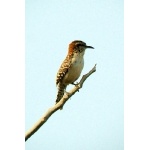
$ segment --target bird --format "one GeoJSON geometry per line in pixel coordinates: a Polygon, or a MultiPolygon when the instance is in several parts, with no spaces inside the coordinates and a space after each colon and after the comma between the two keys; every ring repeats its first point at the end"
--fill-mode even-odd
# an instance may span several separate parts
{"type": "MultiPolygon", "coordinates": [[[[91,46],[87,46],[86,43],[80,40],[74,40],[69,44],[67,56],[66,57],[62,63],[57,73],[56,78],[56,85],[58,90],[56,100],[56,104],[60,101],[66,91],[66,89],[69,84],[72,84],[77,85],[74,82],[79,78],[84,66],[84,58],[85,50],[88,48],[93,49],[95,48],[91,46]]],[[[63,107],[61,107],[60,109],[61,111],[63,107]]]]}

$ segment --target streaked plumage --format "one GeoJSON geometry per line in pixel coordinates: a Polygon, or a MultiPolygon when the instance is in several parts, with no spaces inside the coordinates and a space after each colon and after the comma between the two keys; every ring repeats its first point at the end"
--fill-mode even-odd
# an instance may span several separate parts
{"type": "Polygon", "coordinates": [[[58,103],[60,101],[64,94],[65,90],[67,86],[68,85],[75,82],[79,77],[81,73],[84,66],[84,58],[85,49],[88,48],[94,48],[91,46],[87,46],[85,42],[77,40],[74,41],[69,44],[69,46],[68,53],[65,59],[61,65],[58,71],[56,78],[56,84],[58,88],[57,98],[56,99],[56,103],[58,103]]]}

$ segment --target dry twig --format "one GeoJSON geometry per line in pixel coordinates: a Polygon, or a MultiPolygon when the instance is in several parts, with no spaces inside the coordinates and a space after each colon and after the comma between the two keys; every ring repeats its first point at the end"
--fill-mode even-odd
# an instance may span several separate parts
{"type": "Polygon", "coordinates": [[[65,104],[68,99],[78,91],[79,91],[80,88],[82,88],[84,82],[90,75],[96,71],[96,63],[95,65],[87,74],[83,75],[80,81],[77,85],[75,85],[73,89],[69,91],[69,93],[64,95],[60,101],[55,105],[47,110],[47,112],[34,124],[32,128],[27,131],[25,137],[25,141],[26,141],[41,127],[48,119],[52,114],[58,110],[65,104]]]}

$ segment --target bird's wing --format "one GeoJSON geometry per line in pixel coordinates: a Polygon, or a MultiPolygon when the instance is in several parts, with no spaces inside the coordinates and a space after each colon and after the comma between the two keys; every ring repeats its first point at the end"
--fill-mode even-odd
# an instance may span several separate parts
{"type": "Polygon", "coordinates": [[[56,85],[63,80],[64,77],[68,71],[68,70],[71,66],[71,58],[70,60],[68,55],[61,65],[57,73],[56,80],[56,85]]]}

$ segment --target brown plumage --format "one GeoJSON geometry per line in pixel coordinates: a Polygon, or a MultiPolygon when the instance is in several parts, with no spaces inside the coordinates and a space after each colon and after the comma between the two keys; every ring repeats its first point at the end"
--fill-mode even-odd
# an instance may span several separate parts
{"type": "Polygon", "coordinates": [[[58,103],[61,99],[63,96],[66,89],[67,85],[74,83],[79,77],[83,68],[84,64],[84,58],[85,49],[88,48],[94,48],[91,46],[87,46],[85,42],[77,40],[69,44],[68,54],[67,55],[65,59],[61,65],[58,71],[56,79],[56,84],[58,88],[57,98],[56,99],[56,103],[58,103]]]}

